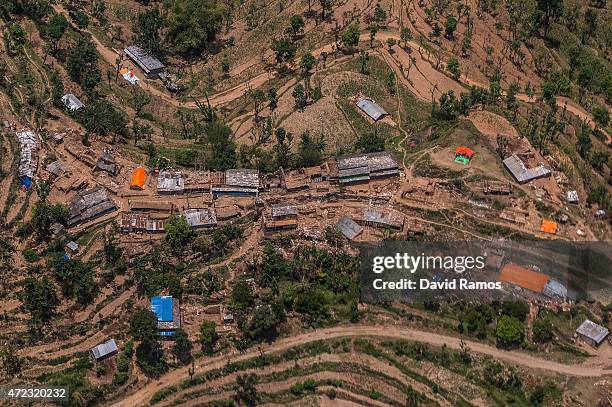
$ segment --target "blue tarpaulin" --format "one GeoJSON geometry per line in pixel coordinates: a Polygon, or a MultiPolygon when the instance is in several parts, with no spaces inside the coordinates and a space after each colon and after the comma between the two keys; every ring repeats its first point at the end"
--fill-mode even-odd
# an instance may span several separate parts
{"type": "Polygon", "coordinates": [[[21,181],[20,188],[24,188],[27,190],[29,190],[30,189],[32,184],[32,180],[30,177],[26,176],[22,178],[21,177],[21,181]]]}
{"type": "Polygon", "coordinates": [[[169,322],[173,321],[173,301],[172,296],[156,296],[151,298],[151,307],[153,312],[156,315],[159,322],[169,322]]]}

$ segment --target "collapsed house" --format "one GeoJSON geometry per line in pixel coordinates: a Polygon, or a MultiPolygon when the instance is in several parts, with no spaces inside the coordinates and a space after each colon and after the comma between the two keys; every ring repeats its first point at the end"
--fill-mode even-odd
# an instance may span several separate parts
{"type": "Polygon", "coordinates": [[[502,195],[506,195],[511,194],[512,190],[511,189],[510,183],[506,182],[491,180],[484,180],[482,186],[484,195],[485,194],[502,195]]]}
{"type": "Polygon", "coordinates": [[[157,219],[152,219],[149,214],[127,212],[123,214],[120,220],[120,230],[127,233],[140,232],[164,232],[164,224],[163,220],[157,219]]]}
{"type": "Polygon", "coordinates": [[[202,208],[198,209],[187,209],[183,212],[183,216],[190,227],[194,228],[198,228],[213,227],[217,225],[217,220],[215,210],[212,208],[202,208]]]}
{"type": "Polygon", "coordinates": [[[99,362],[104,360],[117,354],[118,350],[117,344],[113,338],[105,342],[94,347],[90,351],[90,355],[94,361],[99,362]]]}
{"type": "Polygon", "coordinates": [[[18,172],[20,181],[20,187],[27,189],[31,188],[33,178],[38,168],[38,160],[39,156],[38,154],[39,144],[37,135],[30,131],[25,130],[16,133],[16,135],[20,144],[20,156],[18,168],[18,172]]]}
{"type": "Polygon", "coordinates": [[[294,171],[287,172],[282,168],[279,170],[280,186],[290,192],[292,192],[309,189],[312,183],[322,183],[327,177],[329,173],[329,167],[327,163],[325,163],[320,166],[302,168],[294,171]]]}
{"type": "Polygon", "coordinates": [[[116,206],[114,202],[109,196],[105,188],[101,187],[97,187],[77,194],[71,201],[69,205],[69,213],[66,225],[71,226],[94,219],[114,210],[116,210],[116,206]]]}
{"type": "Polygon", "coordinates": [[[385,110],[372,99],[366,97],[360,96],[357,100],[356,104],[359,109],[371,119],[375,122],[389,114],[385,110]]]}
{"type": "Polygon", "coordinates": [[[174,300],[172,296],[155,296],[151,298],[151,309],[157,318],[157,324],[159,335],[163,337],[168,337],[173,336],[175,332],[181,325],[181,321],[179,301],[178,300],[174,300]]]}
{"type": "Polygon", "coordinates": [[[95,163],[94,171],[98,170],[106,172],[113,176],[117,175],[119,171],[119,167],[116,162],[114,157],[109,150],[105,150],[95,163]]]}
{"type": "Polygon", "coordinates": [[[551,176],[551,171],[543,165],[531,168],[527,168],[523,161],[515,154],[503,160],[503,164],[516,180],[521,184],[537,179],[551,176]]]}
{"type": "Polygon", "coordinates": [[[362,182],[367,182],[371,179],[390,177],[399,175],[400,171],[398,162],[392,153],[384,151],[384,152],[361,154],[339,157],[335,159],[337,170],[336,179],[341,184],[346,184],[362,182]]]}
{"type": "Polygon", "coordinates": [[[185,179],[184,175],[180,172],[160,171],[157,182],[157,194],[182,194],[185,189],[185,179]]]}
{"type": "Polygon", "coordinates": [[[140,47],[136,45],[132,45],[124,49],[125,54],[142,70],[146,77],[151,78],[157,78],[159,74],[165,71],[165,65],[160,61],[156,58],[150,55],[140,47]]]}
{"type": "Polygon", "coordinates": [[[387,227],[398,230],[402,230],[404,223],[404,216],[400,213],[390,210],[384,211],[368,208],[363,210],[362,217],[357,221],[367,226],[387,228],[387,227]]]}
{"type": "Polygon", "coordinates": [[[351,219],[345,216],[342,216],[337,223],[337,227],[344,236],[350,240],[354,240],[358,235],[362,233],[363,229],[360,225],[351,219]]]}
{"type": "Polygon", "coordinates": [[[147,212],[151,212],[172,213],[174,208],[173,203],[168,201],[148,200],[130,200],[129,204],[132,211],[147,212]]]}
{"type": "Polygon", "coordinates": [[[80,101],[80,99],[73,94],[69,93],[62,96],[61,100],[65,107],[72,112],[76,111],[82,108],[84,108],[84,104],[80,101]]]}
{"type": "Polygon", "coordinates": [[[57,177],[58,177],[68,170],[68,167],[60,161],[56,160],[46,166],[46,170],[51,174],[57,177]]]}
{"type": "Polygon", "coordinates": [[[297,228],[298,224],[298,210],[296,205],[284,203],[279,204],[272,204],[271,206],[269,215],[266,217],[265,222],[266,230],[283,230],[297,228]]]}
{"type": "Polygon", "coordinates": [[[576,330],[576,334],[583,340],[593,347],[598,347],[605,339],[609,335],[609,330],[604,327],[599,325],[588,319],[586,319],[576,330]]]}
{"type": "Polygon", "coordinates": [[[258,170],[248,169],[229,169],[223,172],[214,173],[212,177],[211,193],[215,196],[226,195],[243,196],[247,196],[251,195],[258,196],[260,187],[260,178],[258,170]]]}

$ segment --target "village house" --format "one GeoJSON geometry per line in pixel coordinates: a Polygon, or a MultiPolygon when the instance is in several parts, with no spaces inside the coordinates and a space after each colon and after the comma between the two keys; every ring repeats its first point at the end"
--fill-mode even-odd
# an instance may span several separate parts
{"type": "Polygon", "coordinates": [[[119,171],[119,167],[116,162],[114,157],[109,150],[105,150],[95,163],[94,171],[99,170],[104,171],[113,176],[117,175],[119,171]]]}
{"type": "Polygon", "coordinates": [[[39,149],[39,142],[36,134],[27,130],[15,133],[20,144],[20,155],[18,169],[21,188],[30,189],[32,184],[33,179],[38,167],[39,149]]]}
{"type": "Polygon", "coordinates": [[[362,217],[358,221],[366,226],[370,226],[386,228],[388,227],[393,229],[400,230],[403,228],[404,222],[404,216],[400,213],[390,210],[383,211],[375,209],[367,208],[363,210],[362,217]]]}
{"type": "Polygon", "coordinates": [[[96,218],[116,209],[116,205],[109,196],[105,188],[101,187],[97,187],[77,194],[71,201],[69,205],[69,214],[66,223],[69,226],[73,226],[79,223],[88,221],[96,218]]]}
{"type": "Polygon", "coordinates": [[[183,194],[185,187],[185,179],[184,175],[180,172],[160,171],[157,182],[157,194],[183,194]]]}
{"type": "Polygon", "coordinates": [[[187,209],[183,212],[183,216],[190,227],[194,228],[198,228],[213,227],[217,225],[217,220],[215,210],[212,208],[205,208],[195,209],[187,209]]]}
{"type": "Polygon", "coordinates": [[[515,154],[513,154],[502,161],[505,167],[520,184],[523,184],[533,180],[545,177],[549,177],[551,175],[551,171],[543,165],[531,168],[527,168],[523,161],[515,154]]]}
{"type": "Polygon", "coordinates": [[[297,228],[298,224],[298,210],[296,205],[284,203],[271,205],[269,214],[265,220],[266,230],[272,231],[275,230],[283,230],[297,228]]]}
{"type": "Polygon", "coordinates": [[[136,45],[132,45],[124,49],[125,54],[142,70],[146,77],[151,78],[157,78],[159,74],[165,71],[165,65],[160,61],[156,58],[150,55],[140,47],[136,45]]]}
{"type": "Polygon", "coordinates": [[[378,153],[361,154],[339,157],[335,159],[337,170],[333,177],[341,184],[348,184],[362,182],[368,182],[372,179],[398,176],[400,172],[399,166],[397,161],[391,152],[376,152],[378,153]]]}
{"type": "Polygon", "coordinates": [[[366,115],[375,122],[389,114],[385,110],[372,99],[366,97],[360,96],[356,102],[357,107],[366,115]]]}
{"type": "Polygon", "coordinates": [[[117,344],[113,338],[90,349],[90,354],[91,358],[96,362],[100,362],[117,354],[118,350],[117,344]]]}
{"type": "Polygon", "coordinates": [[[609,335],[609,330],[604,327],[599,325],[588,319],[586,319],[576,330],[576,334],[583,340],[591,346],[595,348],[599,346],[605,339],[609,335]]]}
{"type": "Polygon", "coordinates": [[[211,174],[211,193],[215,196],[225,195],[242,196],[247,196],[251,195],[258,196],[260,187],[260,178],[258,170],[248,169],[229,169],[224,172],[219,172],[211,174]]]}
{"type": "Polygon", "coordinates": [[[363,229],[360,225],[348,217],[344,216],[339,219],[337,223],[338,228],[344,236],[350,240],[354,240],[358,235],[362,233],[363,229]]]}
{"type": "Polygon", "coordinates": [[[164,222],[160,219],[152,219],[149,214],[128,212],[122,214],[119,225],[122,232],[130,233],[137,232],[164,232],[164,222]]]}
{"type": "Polygon", "coordinates": [[[155,296],[151,298],[151,310],[156,315],[158,323],[157,323],[159,335],[163,337],[168,337],[173,336],[175,332],[181,325],[181,319],[179,301],[170,296],[155,296]]]}

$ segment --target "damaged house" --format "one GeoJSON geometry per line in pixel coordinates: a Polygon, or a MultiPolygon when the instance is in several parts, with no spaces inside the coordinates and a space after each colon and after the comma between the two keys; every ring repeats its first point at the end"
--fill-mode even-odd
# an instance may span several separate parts
{"type": "Polygon", "coordinates": [[[190,227],[194,228],[213,227],[217,225],[217,220],[215,210],[212,208],[202,208],[200,209],[187,209],[184,211],[183,216],[190,227]]]}
{"type": "Polygon", "coordinates": [[[100,170],[101,171],[105,171],[113,176],[117,175],[119,171],[119,167],[116,162],[114,157],[109,151],[105,150],[102,155],[98,159],[94,167],[94,171],[100,170]]]}
{"type": "Polygon", "coordinates": [[[551,171],[542,165],[531,168],[527,168],[524,162],[515,154],[513,154],[502,161],[505,167],[520,184],[526,183],[539,178],[548,177],[551,175],[551,171]]]}
{"type": "Polygon", "coordinates": [[[376,152],[378,153],[359,154],[340,157],[336,158],[337,174],[337,181],[341,184],[347,184],[363,182],[368,182],[372,179],[389,177],[394,176],[399,176],[400,171],[398,162],[391,152],[376,152]]]}
{"type": "Polygon", "coordinates": [[[251,195],[258,196],[260,187],[260,178],[258,170],[248,169],[229,169],[224,172],[214,173],[212,176],[212,182],[211,191],[214,196],[226,195],[243,196],[247,196],[251,195]]]}
{"type": "Polygon", "coordinates": [[[20,145],[20,156],[19,160],[18,171],[20,182],[20,188],[31,189],[32,180],[38,168],[39,148],[39,144],[37,135],[30,131],[25,130],[16,133],[16,135],[20,145]]]}
{"type": "Polygon", "coordinates": [[[109,196],[105,188],[101,187],[97,187],[77,194],[71,201],[69,204],[69,213],[66,225],[71,226],[94,219],[112,211],[116,210],[116,206],[114,202],[109,196]]]}
{"type": "Polygon", "coordinates": [[[182,194],[185,189],[185,177],[181,172],[161,171],[158,176],[157,185],[157,194],[182,194]]]}
{"type": "Polygon", "coordinates": [[[280,230],[297,228],[298,224],[298,209],[296,205],[284,203],[279,204],[272,204],[268,215],[265,220],[266,230],[280,230]]]}

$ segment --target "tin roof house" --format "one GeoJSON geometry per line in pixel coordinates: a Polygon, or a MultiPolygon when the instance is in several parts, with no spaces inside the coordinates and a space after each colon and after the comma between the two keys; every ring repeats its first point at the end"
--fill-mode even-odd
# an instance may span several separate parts
{"type": "Polygon", "coordinates": [[[283,230],[296,228],[298,225],[298,210],[296,205],[285,203],[281,203],[279,204],[272,204],[270,209],[269,216],[266,217],[266,230],[283,230]]]}
{"type": "Polygon", "coordinates": [[[362,182],[367,182],[371,179],[376,178],[382,178],[392,176],[398,176],[400,172],[398,163],[394,155],[390,152],[383,151],[383,152],[360,154],[338,157],[336,162],[338,173],[338,182],[342,184],[346,184],[362,182]]]}
{"type": "Polygon", "coordinates": [[[339,219],[337,226],[338,228],[345,237],[353,241],[358,235],[362,233],[363,229],[361,226],[351,219],[345,216],[344,216],[339,219]]]}
{"type": "Polygon", "coordinates": [[[157,78],[159,74],[165,71],[165,65],[160,61],[156,58],[150,55],[143,49],[136,45],[132,45],[124,49],[125,54],[140,68],[147,77],[152,78],[157,78]]]}
{"type": "Polygon", "coordinates": [[[359,109],[375,122],[389,114],[385,110],[372,99],[361,96],[357,100],[356,104],[359,109]]]}
{"type": "Polygon", "coordinates": [[[593,347],[598,347],[605,339],[609,333],[608,329],[595,323],[587,318],[576,330],[576,334],[580,337],[586,342],[593,347]]]}
{"type": "Polygon", "coordinates": [[[94,347],[90,349],[90,355],[96,362],[100,362],[117,354],[118,350],[117,344],[113,338],[112,338],[106,342],[105,342],[94,347]]]}
{"type": "Polygon", "coordinates": [[[160,336],[165,337],[173,336],[177,328],[180,328],[181,324],[180,308],[178,300],[174,300],[172,296],[155,296],[151,298],[151,310],[156,315],[158,322],[158,329],[160,336]]]}
{"type": "Polygon", "coordinates": [[[21,182],[21,188],[30,189],[32,182],[32,180],[38,168],[39,148],[38,138],[35,133],[27,130],[15,133],[20,145],[20,155],[18,169],[19,178],[21,182]]]}
{"type": "Polygon", "coordinates": [[[516,180],[521,184],[537,179],[550,176],[552,171],[542,165],[531,168],[527,168],[523,161],[515,154],[514,154],[503,160],[503,164],[516,180]]]}
{"type": "Polygon", "coordinates": [[[212,182],[211,192],[214,196],[225,195],[247,196],[252,195],[258,196],[260,187],[260,178],[258,170],[248,169],[229,169],[224,172],[215,173],[212,182]]]}
{"type": "Polygon", "coordinates": [[[207,208],[195,209],[186,209],[183,214],[184,217],[188,225],[193,228],[213,227],[217,225],[217,220],[215,210],[212,208],[207,208]]]}
{"type": "Polygon", "coordinates": [[[71,201],[69,205],[69,214],[66,222],[67,226],[72,226],[81,222],[85,222],[96,218],[116,209],[116,205],[109,196],[105,188],[101,187],[98,187],[78,193],[71,201]]]}
{"type": "Polygon", "coordinates": [[[157,194],[183,194],[185,187],[185,178],[181,172],[160,171],[157,182],[157,194]]]}
{"type": "Polygon", "coordinates": [[[76,111],[82,108],[84,108],[84,104],[80,101],[80,99],[73,94],[69,93],[62,96],[61,100],[65,107],[72,112],[76,111]]]}

